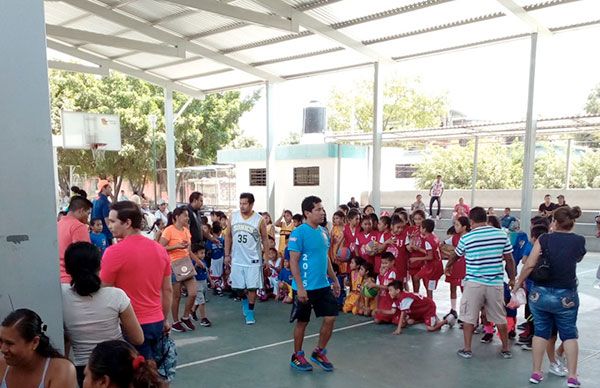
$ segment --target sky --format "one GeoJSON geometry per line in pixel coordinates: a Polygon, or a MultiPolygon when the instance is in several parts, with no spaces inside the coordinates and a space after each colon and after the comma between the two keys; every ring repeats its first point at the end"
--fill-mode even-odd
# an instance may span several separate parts
{"type": "MultiPolygon", "coordinates": [[[[388,68],[388,75],[420,80],[420,91],[429,95],[446,95],[449,107],[466,114],[468,118],[479,120],[502,121],[524,120],[526,113],[530,49],[529,39],[515,41],[401,62],[388,68]]],[[[534,111],[538,117],[558,117],[582,114],[591,89],[600,83],[600,52],[595,46],[600,40],[600,27],[590,27],[582,29],[558,33],[538,41],[537,67],[534,111]]],[[[276,144],[291,132],[300,132],[302,128],[302,109],[315,99],[326,106],[332,88],[346,87],[352,83],[373,78],[373,68],[366,68],[284,82],[276,86],[275,112],[276,144]]],[[[244,133],[255,138],[263,145],[266,138],[265,127],[266,118],[264,97],[255,105],[254,109],[243,116],[239,124],[244,133]]],[[[251,93],[250,88],[242,93],[251,93]]]]}

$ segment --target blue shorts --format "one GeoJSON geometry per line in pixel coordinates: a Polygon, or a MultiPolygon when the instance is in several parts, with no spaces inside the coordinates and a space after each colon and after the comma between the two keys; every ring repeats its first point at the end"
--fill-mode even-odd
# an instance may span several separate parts
{"type": "Polygon", "coordinates": [[[535,336],[543,338],[547,340],[553,336],[553,328],[557,329],[560,337],[563,342],[567,340],[578,338],[578,331],[576,327],[579,304],[579,297],[576,289],[565,289],[537,286],[533,286],[529,294],[528,300],[530,309],[534,318],[534,326],[535,336]]]}
{"type": "Polygon", "coordinates": [[[150,360],[158,360],[163,356],[156,353],[156,347],[163,334],[163,320],[155,323],[143,324],[141,326],[144,336],[144,343],[141,345],[135,347],[141,355],[150,360]]]}

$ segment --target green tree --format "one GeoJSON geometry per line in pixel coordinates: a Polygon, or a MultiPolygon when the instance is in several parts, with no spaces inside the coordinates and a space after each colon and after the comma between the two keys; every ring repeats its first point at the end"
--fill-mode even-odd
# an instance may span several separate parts
{"type": "MultiPolygon", "coordinates": [[[[430,97],[418,91],[419,81],[409,82],[398,78],[394,78],[385,83],[384,90],[383,125],[384,130],[388,130],[404,128],[420,128],[438,126],[445,115],[447,110],[446,98],[442,96],[430,97]]],[[[355,128],[360,131],[368,132],[372,131],[373,117],[373,82],[363,81],[350,87],[341,89],[334,89],[331,93],[328,106],[328,128],[333,131],[347,131],[355,128]]]]}
{"type": "Polygon", "coordinates": [[[231,142],[225,146],[225,148],[236,149],[252,148],[261,146],[260,142],[256,138],[252,136],[247,135],[243,132],[236,136],[231,142]]]}
{"type": "Polygon", "coordinates": [[[600,188],[600,150],[596,149],[595,150],[589,149],[574,163],[573,170],[573,174],[571,180],[571,186],[581,188],[600,188]]]}
{"type": "Polygon", "coordinates": [[[298,132],[290,132],[287,137],[286,137],[280,141],[279,145],[295,145],[300,143],[302,135],[298,132]]]}
{"type": "MultiPolygon", "coordinates": [[[[68,165],[78,166],[78,173],[112,178],[117,192],[124,178],[128,179],[134,188],[142,187],[153,171],[152,145],[154,141],[157,148],[157,169],[166,167],[165,146],[165,134],[163,117],[164,107],[163,89],[141,80],[113,72],[110,76],[102,78],[92,75],[51,70],[50,75],[50,85],[53,133],[60,134],[60,115],[62,110],[85,111],[89,112],[119,114],[121,122],[122,149],[118,152],[106,152],[104,161],[93,161],[90,150],[59,150],[59,177],[63,191],[68,192],[68,165]],[[148,120],[149,113],[158,116],[157,129],[154,135],[148,120]]],[[[216,158],[216,151],[240,134],[236,124],[243,113],[250,110],[259,96],[259,92],[242,99],[239,92],[207,95],[204,99],[194,99],[175,123],[175,137],[176,165],[180,167],[212,163],[216,158]]],[[[186,102],[187,96],[175,92],[173,98],[174,110],[178,111],[186,102]]]]}

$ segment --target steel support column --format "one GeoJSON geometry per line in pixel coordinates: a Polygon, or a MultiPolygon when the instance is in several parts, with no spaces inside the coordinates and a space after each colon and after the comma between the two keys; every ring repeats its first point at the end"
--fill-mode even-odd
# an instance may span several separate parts
{"type": "Polygon", "coordinates": [[[521,211],[521,217],[520,224],[523,231],[529,234],[532,204],[532,196],[534,185],[534,171],[535,153],[536,131],[536,121],[534,111],[534,98],[538,34],[532,32],[531,38],[529,72],[528,93],[527,105],[526,128],[524,139],[523,179],[522,184],[521,211]]]}
{"type": "Polygon", "coordinates": [[[176,165],[175,145],[173,103],[173,93],[171,89],[165,88],[164,91],[164,120],[166,132],[166,156],[168,203],[170,211],[174,210],[177,204],[176,181],[175,165],[176,165]]]}
{"type": "Polygon", "coordinates": [[[568,139],[567,145],[566,156],[566,169],[565,184],[565,188],[567,191],[570,187],[571,173],[571,166],[572,144],[572,139],[568,139]]]}
{"type": "Polygon", "coordinates": [[[267,81],[265,84],[266,98],[266,206],[269,213],[273,216],[275,215],[275,163],[274,128],[274,87],[273,83],[267,81]]]}
{"type": "Polygon", "coordinates": [[[381,207],[381,154],[383,123],[383,92],[384,84],[383,80],[382,65],[377,61],[374,65],[373,96],[373,144],[372,169],[371,205],[375,208],[376,214],[380,215],[381,207]]]}
{"type": "Polygon", "coordinates": [[[473,207],[475,206],[475,197],[476,187],[478,175],[478,166],[479,144],[480,136],[475,136],[474,152],[473,157],[472,185],[471,190],[470,206],[473,207]]]}

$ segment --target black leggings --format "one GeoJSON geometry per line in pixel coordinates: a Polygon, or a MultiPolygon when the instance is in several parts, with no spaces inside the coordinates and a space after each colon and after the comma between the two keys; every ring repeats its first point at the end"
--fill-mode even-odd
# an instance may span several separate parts
{"type": "Polygon", "coordinates": [[[433,216],[433,209],[432,211],[433,204],[436,200],[437,202],[437,216],[441,215],[440,214],[441,208],[441,197],[439,196],[432,196],[430,199],[429,210],[431,211],[429,212],[430,216],[433,216]]]}

